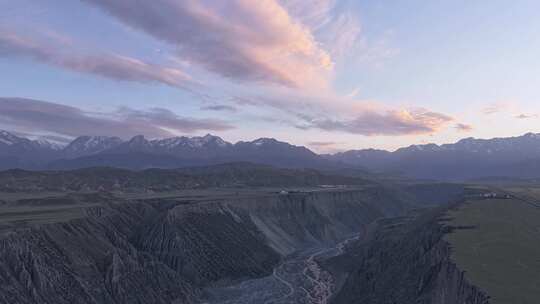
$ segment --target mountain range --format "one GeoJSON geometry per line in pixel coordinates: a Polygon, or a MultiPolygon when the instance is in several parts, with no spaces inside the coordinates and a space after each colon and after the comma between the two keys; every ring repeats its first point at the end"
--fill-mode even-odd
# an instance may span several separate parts
{"type": "Polygon", "coordinates": [[[72,169],[101,166],[106,166],[139,170],[150,168],[174,168],[200,166],[236,162],[250,162],[288,168],[303,168],[334,169],[340,167],[338,163],[323,157],[304,147],[296,146],[269,138],[262,138],[248,142],[241,141],[235,144],[227,142],[218,137],[209,134],[201,137],[178,137],[150,140],[141,135],[136,136],[126,141],[117,137],[97,136],[80,136],[64,147],[59,147],[44,140],[36,141],[14,135],[6,131],[0,131],[0,169],[20,168],[25,169],[72,169]]]}
{"type": "Polygon", "coordinates": [[[459,180],[476,179],[490,177],[535,178],[540,177],[540,134],[528,133],[522,136],[503,138],[484,139],[466,138],[452,144],[435,145],[437,144],[415,145],[399,149],[393,152],[373,149],[353,150],[324,156],[328,159],[339,161],[354,166],[361,166],[372,171],[399,174],[411,177],[426,179],[459,180]]]}
{"type": "Polygon", "coordinates": [[[457,180],[491,177],[540,178],[540,134],[530,133],[517,137],[484,139],[466,138],[452,144],[435,145],[437,144],[415,145],[399,149],[393,152],[373,149],[353,150],[332,154],[318,154],[302,146],[297,146],[270,138],[262,138],[252,141],[241,141],[234,144],[209,134],[201,137],[177,137],[148,140],[142,134],[125,141],[117,137],[101,136],[79,136],[64,147],[42,140],[33,140],[15,135],[6,131],[0,131],[0,170],[18,168],[34,170],[40,169],[57,170],[106,166],[137,170],[151,168],[175,168],[203,166],[235,162],[250,162],[286,168],[311,168],[324,170],[366,169],[372,172],[424,179],[457,180]]]}

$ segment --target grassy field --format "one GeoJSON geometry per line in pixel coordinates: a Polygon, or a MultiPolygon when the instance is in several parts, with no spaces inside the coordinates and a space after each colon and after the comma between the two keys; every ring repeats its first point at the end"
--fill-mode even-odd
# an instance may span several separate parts
{"type": "Polygon", "coordinates": [[[84,209],[99,205],[99,200],[95,203],[91,201],[91,198],[86,199],[81,194],[48,192],[36,193],[0,193],[0,237],[8,234],[18,229],[23,229],[42,224],[47,224],[68,221],[74,219],[81,218],[87,216],[84,209]]]}
{"type": "Polygon", "coordinates": [[[457,226],[475,226],[475,228],[458,230],[446,237],[453,248],[453,258],[461,269],[466,271],[466,277],[475,285],[486,291],[492,298],[492,304],[533,304],[540,303],[540,208],[533,205],[536,200],[532,199],[528,191],[528,203],[519,199],[494,199],[469,201],[458,210],[448,213],[453,219],[449,224],[457,226]]]}

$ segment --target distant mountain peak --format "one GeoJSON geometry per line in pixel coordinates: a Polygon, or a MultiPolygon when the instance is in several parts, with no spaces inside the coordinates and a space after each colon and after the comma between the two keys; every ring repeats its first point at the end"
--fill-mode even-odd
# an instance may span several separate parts
{"type": "Polygon", "coordinates": [[[203,143],[209,144],[207,143],[213,143],[219,146],[226,146],[231,144],[225,141],[221,138],[217,136],[215,136],[211,134],[206,134],[205,136],[201,137],[193,137],[190,139],[195,140],[201,139],[203,143]]]}
{"type": "Polygon", "coordinates": [[[383,154],[368,150],[354,151],[349,151],[329,156],[332,160],[341,161],[350,165],[362,166],[373,171],[399,173],[407,176],[419,178],[448,179],[461,179],[491,176],[540,177],[540,171],[536,168],[540,167],[540,134],[528,133],[520,136],[503,138],[479,139],[471,137],[462,139],[454,143],[438,145],[434,144],[414,145],[383,154]]]}
{"type": "Polygon", "coordinates": [[[523,136],[529,138],[540,139],[540,133],[534,133],[531,132],[527,133],[523,136]]]}
{"type": "Polygon", "coordinates": [[[57,151],[59,151],[65,148],[65,145],[59,144],[60,143],[51,142],[45,139],[41,138],[35,140],[33,141],[41,147],[46,148],[57,151]]]}
{"type": "Polygon", "coordinates": [[[232,144],[223,140],[222,138],[209,134],[201,137],[200,136],[190,137],[183,136],[179,137],[174,137],[157,140],[152,141],[152,144],[170,150],[178,148],[190,148],[194,149],[206,147],[207,148],[216,147],[221,148],[231,146],[232,144]]]}
{"type": "Polygon", "coordinates": [[[118,137],[100,136],[90,136],[86,135],[84,136],[80,136],[75,139],[62,150],[68,156],[80,156],[93,154],[98,153],[117,146],[121,144],[122,140],[118,137]]]}
{"type": "MultiPolygon", "coordinates": [[[[431,144],[413,145],[391,152],[383,150],[370,149],[345,151],[331,155],[319,155],[303,146],[298,146],[272,138],[264,137],[248,141],[240,141],[234,144],[228,142],[217,136],[210,134],[190,137],[184,136],[148,140],[142,134],[125,141],[117,137],[103,136],[81,136],[76,138],[63,149],[47,140],[33,140],[15,135],[7,131],[0,130],[0,162],[0,168],[72,168],[94,166],[114,166],[134,168],[149,168],[154,167],[167,168],[214,164],[227,162],[246,161],[283,167],[324,168],[365,168],[380,172],[398,173],[423,178],[456,178],[490,174],[503,174],[524,162],[523,168],[515,169],[514,175],[518,176],[526,169],[535,168],[530,162],[538,162],[540,168],[540,133],[529,133],[515,137],[485,139],[465,138],[450,144],[431,144]],[[14,158],[19,164],[13,163],[14,158]]],[[[540,177],[540,173],[528,174],[540,177]]]]}
{"type": "Polygon", "coordinates": [[[91,136],[85,135],[87,136],[81,136],[76,138],[72,143],[83,143],[87,146],[93,146],[101,144],[104,142],[110,142],[112,141],[117,142],[121,142],[121,139],[117,137],[105,136],[91,136]]]}
{"type": "Polygon", "coordinates": [[[408,147],[399,149],[395,152],[416,152],[421,151],[425,152],[434,151],[438,151],[442,149],[443,147],[433,143],[427,143],[429,144],[416,145],[412,145],[408,147]]]}
{"type": "Polygon", "coordinates": [[[129,142],[145,142],[147,141],[144,135],[137,135],[133,137],[132,137],[129,142]]]}
{"type": "Polygon", "coordinates": [[[151,142],[146,139],[144,135],[137,135],[133,137],[128,141],[123,144],[124,148],[133,149],[141,151],[143,151],[151,148],[152,144],[151,142]]]}
{"type": "Polygon", "coordinates": [[[285,142],[281,142],[273,138],[260,138],[250,142],[254,145],[258,146],[272,144],[284,143],[285,142]]]}
{"type": "Polygon", "coordinates": [[[4,130],[0,130],[0,143],[2,143],[9,146],[19,143],[25,140],[29,141],[28,140],[17,136],[9,132],[4,130]]]}

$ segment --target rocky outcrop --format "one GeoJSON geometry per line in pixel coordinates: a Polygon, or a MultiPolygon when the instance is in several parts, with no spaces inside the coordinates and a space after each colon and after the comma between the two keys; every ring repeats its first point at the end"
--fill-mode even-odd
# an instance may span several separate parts
{"type": "Polygon", "coordinates": [[[0,303],[171,303],[174,299],[180,303],[187,303],[197,295],[197,288],[179,274],[157,259],[141,250],[130,240],[144,216],[144,212],[155,213],[147,207],[129,208],[117,213],[114,208],[100,207],[89,210],[88,218],[62,223],[52,224],[11,235],[0,242],[0,303]]]}
{"type": "Polygon", "coordinates": [[[322,243],[333,243],[349,235],[357,233],[365,225],[377,219],[402,214],[410,207],[398,194],[390,189],[378,187],[367,187],[363,190],[347,191],[336,191],[320,192],[307,194],[303,193],[286,195],[253,200],[247,200],[232,204],[226,201],[223,205],[240,216],[248,216],[251,221],[265,236],[270,246],[283,255],[322,243]]]}
{"type": "Polygon", "coordinates": [[[166,212],[161,218],[150,224],[139,234],[138,244],[143,251],[147,252],[198,286],[203,286],[220,281],[226,282],[246,278],[258,277],[270,274],[273,268],[279,261],[279,255],[268,246],[263,235],[250,222],[239,219],[218,204],[184,206],[179,205],[166,212]]]}
{"type": "Polygon", "coordinates": [[[337,273],[346,273],[345,279],[341,276],[342,280],[339,292],[332,302],[334,304],[345,303],[349,304],[358,303],[387,304],[391,303],[416,304],[453,304],[457,303],[472,304],[489,304],[489,297],[484,293],[465,279],[464,274],[450,258],[450,245],[443,240],[443,236],[452,229],[439,223],[439,215],[445,210],[438,210],[415,218],[405,218],[379,221],[378,226],[371,239],[368,243],[351,247],[345,255],[333,259],[327,263],[327,267],[337,273]]]}

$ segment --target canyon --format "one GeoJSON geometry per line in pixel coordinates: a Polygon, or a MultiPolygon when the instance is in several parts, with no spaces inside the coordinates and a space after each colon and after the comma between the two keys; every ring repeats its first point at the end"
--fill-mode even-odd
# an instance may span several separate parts
{"type": "MultiPolygon", "coordinates": [[[[463,195],[463,186],[451,184],[389,186],[374,183],[344,187],[254,188],[215,188],[139,193],[83,190],[58,192],[38,190],[31,192],[14,191],[3,196],[0,218],[0,303],[342,303],[354,289],[345,287],[357,282],[356,274],[339,268],[341,259],[358,266],[347,268],[356,270],[368,260],[355,253],[355,249],[370,244],[384,253],[387,249],[372,239],[386,229],[388,219],[404,219],[413,224],[424,211],[457,199],[463,195]]],[[[449,277],[447,268],[403,269],[409,276],[403,279],[412,284],[402,287],[416,294],[417,283],[425,281],[427,276],[441,284],[432,288],[432,292],[478,295],[482,293],[465,281],[456,267],[449,277]]],[[[442,238],[430,238],[431,243],[424,244],[426,236],[408,233],[406,227],[395,235],[409,236],[408,244],[420,243],[422,250],[432,253],[432,263],[444,263],[449,258],[442,238]]],[[[457,297],[448,296],[435,303],[449,303],[457,297]]],[[[425,226],[436,234],[442,231],[438,226],[425,226]]],[[[396,258],[407,251],[395,250],[396,258]]]]}

